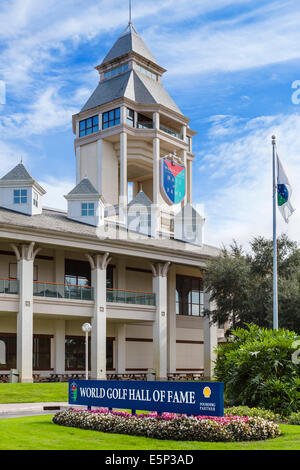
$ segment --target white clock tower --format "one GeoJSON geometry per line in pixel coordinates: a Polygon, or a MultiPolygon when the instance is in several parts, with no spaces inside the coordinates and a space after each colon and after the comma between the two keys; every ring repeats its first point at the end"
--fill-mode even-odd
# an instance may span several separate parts
{"type": "Polygon", "coordinates": [[[75,144],[77,167],[77,185],[86,177],[108,204],[114,205],[121,214],[128,204],[128,184],[132,182],[134,198],[142,188],[145,194],[158,209],[158,230],[172,232],[171,219],[185,204],[192,203],[192,165],[194,156],[192,152],[192,140],[195,133],[189,126],[189,119],[184,116],[162,85],[162,77],[166,70],[160,66],[130,22],[128,26],[96,69],[100,76],[99,84],[79,113],[73,116],[73,130],[76,135],[75,144]],[[184,185],[185,189],[181,203],[173,205],[164,198],[161,189],[160,160],[169,155],[185,168],[184,175],[184,185]]]}

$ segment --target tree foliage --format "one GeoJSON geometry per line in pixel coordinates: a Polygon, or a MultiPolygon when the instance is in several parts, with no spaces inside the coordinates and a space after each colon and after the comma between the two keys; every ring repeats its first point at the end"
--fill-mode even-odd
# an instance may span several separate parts
{"type": "MultiPolygon", "coordinates": [[[[266,328],[272,328],[273,320],[273,242],[262,237],[257,237],[250,244],[251,250],[248,254],[234,241],[229,248],[223,248],[220,256],[209,262],[207,268],[205,277],[206,289],[210,292],[214,307],[211,313],[213,321],[223,324],[229,320],[233,328],[242,327],[247,323],[253,323],[266,328]]],[[[279,326],[300,333],[300,250],[296,242],[290,240],[285,234],[278,239],[278,293],[279,315],[279,326]]]]}

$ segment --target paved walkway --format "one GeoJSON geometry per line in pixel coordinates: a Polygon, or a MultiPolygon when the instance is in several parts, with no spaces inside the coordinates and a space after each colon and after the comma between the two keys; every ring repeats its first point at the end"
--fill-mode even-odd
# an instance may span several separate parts
{"type": "MultiPolygon", "coordinates": [[[[6,419],[11,418],[31,416],[46,415],[53,414],[60,410],[71,408],[72,406],[66,402],[53,402],[49,403],[28,403],[6,404],[0,404],[0,419],[6,419]]],[[[86,406],[76,406],[77,409],[86,409],[86,406]]]]}
{"type": "Polygon", "coordinates": [[[54,402],[52,403],[28,403],[6,404],[0,404],[0,415],[6,414],[28,412],[39,412],[39,411],[43,412],[45,407],[54,407],[58,408],[63,407],[68,407],[71,406],[66,402],[54,402]]]}

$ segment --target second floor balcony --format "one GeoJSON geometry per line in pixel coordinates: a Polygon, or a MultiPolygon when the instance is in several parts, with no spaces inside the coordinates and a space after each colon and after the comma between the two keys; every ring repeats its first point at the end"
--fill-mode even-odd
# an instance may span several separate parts
{"type": "Polygon", "coordinates": [[[155,306],[156,304],[155,294],[151,292],[132,291],[124,290],[111,289],[107,289],[107,302],[116,303],[122,303],[136,305],[144,305],[155,306]]]}
{"type": "Polygon", "coordinates": [[[0,294],[15,294],[15,295],[19,293],[19,284],[18,280],[14,279],[9,279],[1,278],[0,281],[0,294]]]}
{"type": "MultiPolygon", "coordinates": [[[[80,300],[93,301],[94,299],[94,289],[90,286],[82,286],[66,284],[61,284],[42,282],[34,282],[33,291],[33,295],[37,297],[50,297],[60,299],[80,300]]],[[[111,289],[107,289],[106,301],[112,303],[122,303],[136,305],[145,305],[154,306],[156,305],[155,294],[150,292],[135,291],[111,289]]]]}
{"type": "Polygon", "coordinates": [[[160,125],[160,130],[166,133],[181,140],[183,140],[183,135],[178,132],[167,127],[162,125],[160,125]]]}
{"type": "Polygon", "coordinates": [[[86,300],[90,301],[94,300],[94,291],[92,287],[88,286],[82,286],[67,284],[61,284],[42,282],[34,282],[33,287],[33,295],[39,297],[50,297],[59,299],[82,300],[86,300]]]}
{"type": "MultiPolygon", "coordinates": [[[[61,284],[49,282],[38,282],[34,281],[33,286],[33,293],[34,297],[38,297],[87,301],[94,301],[94,289],[90,286],[83,286],[67,284],[61,284]]],[[[115,303],[149,306],[156,306],[156,297],[153,292],[149,292],[113,289],[109,288],[107,289],[106,302],[117,304],[115,303]]],[[[19,281],[15,279],[8,279],[0,278],[0,294],[8,294],[19,295],[19,281]]]]}

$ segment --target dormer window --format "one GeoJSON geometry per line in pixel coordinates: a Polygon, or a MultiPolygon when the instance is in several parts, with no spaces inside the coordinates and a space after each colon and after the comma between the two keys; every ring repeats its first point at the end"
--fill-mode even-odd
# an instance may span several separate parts
{"type": "Polygon", "coordinates": [[[117,108],[108,112],[103,113],[103,129],[106,129],[120,124],[120,108],[117,108]]]}
{"type": "Polygon", "coordinates": [[[100,116],[96,115],[92,117],[79,122],[79,137],[83,137],[99,131],[99,117],[100,116]]]}
{"type": "Polygon", "coordinates": [[[17,189],[15,190],[14,191],[14,204],[27,204],[27,189],[17,189]]]}
{"type": "Polygon", "coordinates": [[[129,68],[128,63],[113,69],[109,71],[104,74],[105,79],[110,78],[114,76],[124,72],[128,70],[128,69],[129,68]]]}
{"type": "Polygon", "coordinates": [[[93,217],[95,214],[95,204],[93,203],[82,203],[81,206],[81,216],[84,217],[93,217]]]}

